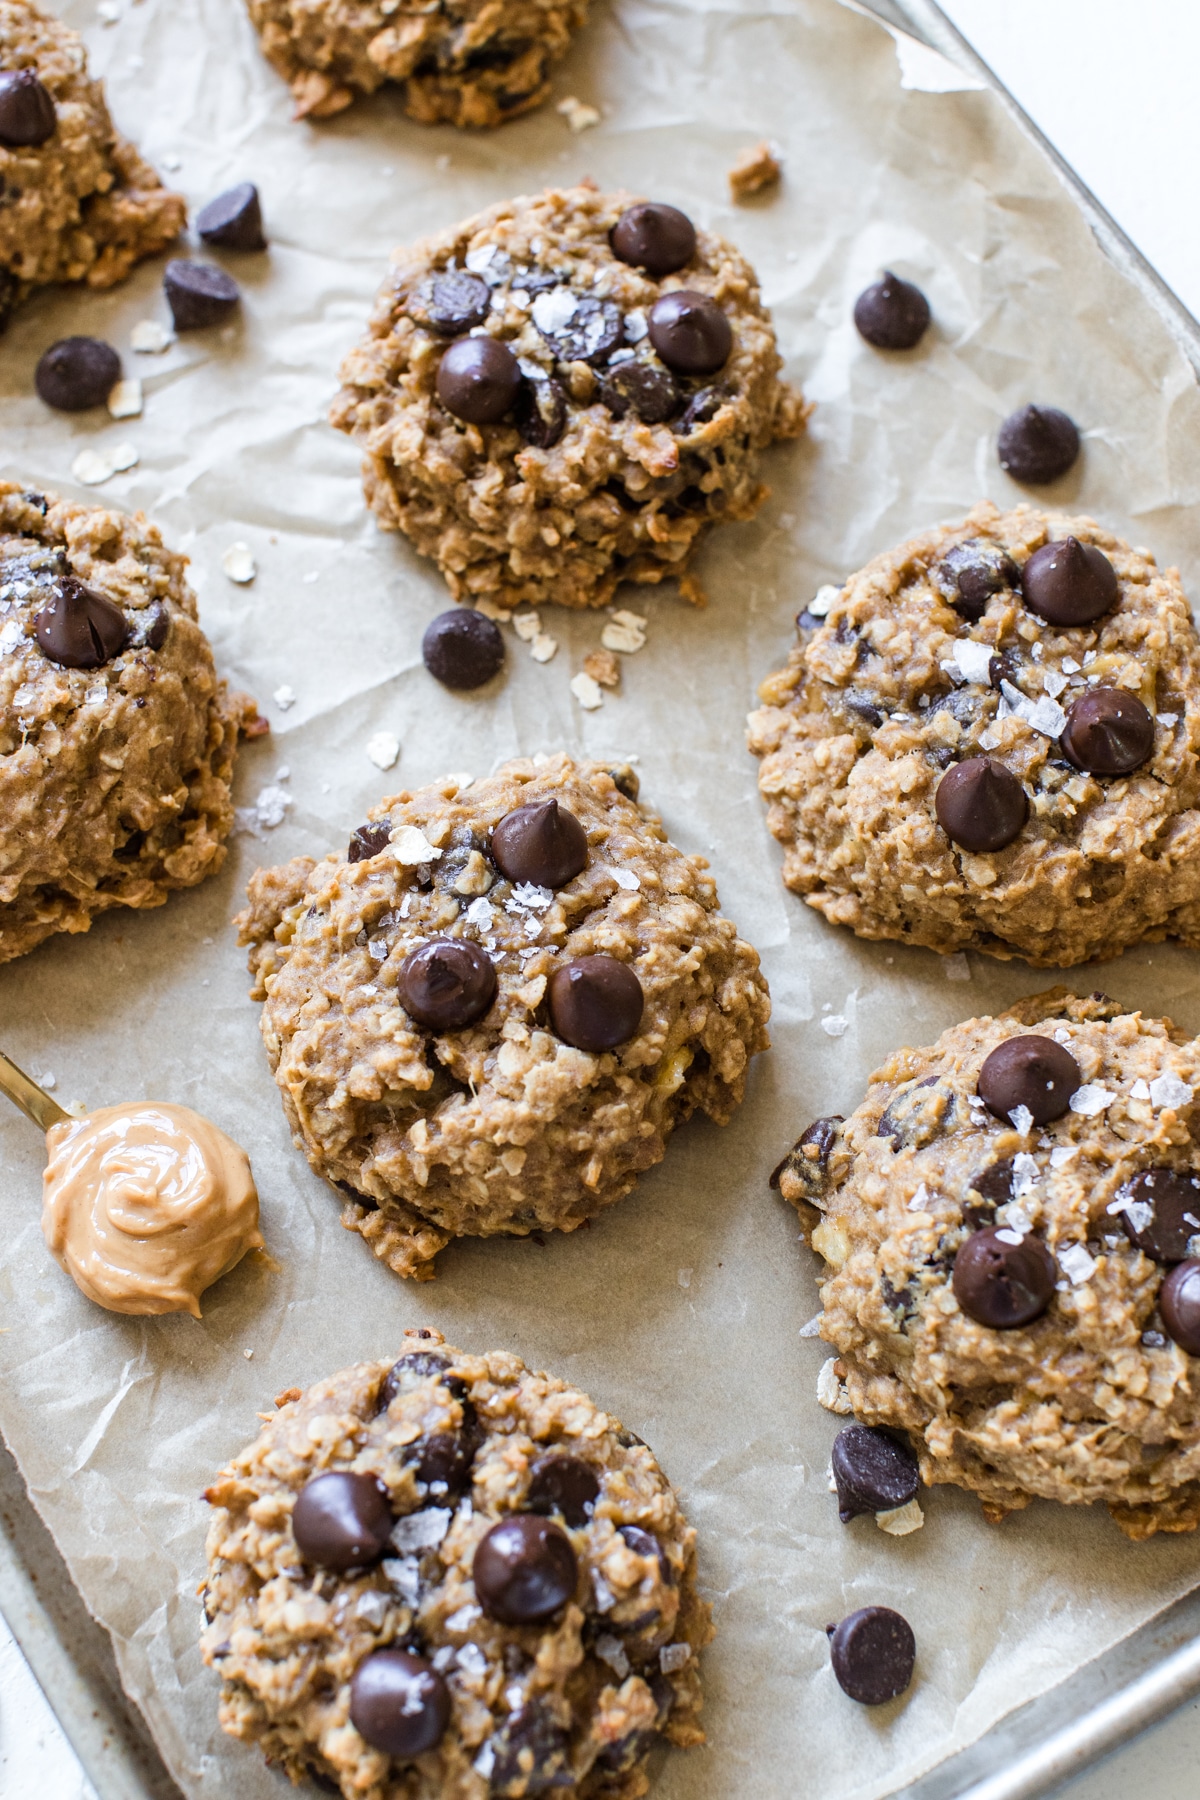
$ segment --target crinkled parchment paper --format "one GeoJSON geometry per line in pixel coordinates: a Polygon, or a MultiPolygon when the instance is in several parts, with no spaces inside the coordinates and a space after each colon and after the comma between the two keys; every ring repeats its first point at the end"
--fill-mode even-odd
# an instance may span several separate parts
{"type": "MultiPolygon", "coordinates": [[[[384,95],[321,127],[292,125],[285,90],[262,62],[239,0],[145,0],[105,30],[83,0],[63,10],[85,29],[118,119],[195,205],[238,178],[262,186],[271,254],[229,261],[246,292],[242,323],[146,358],[127,353],[130,327],[163,311],[154,266],[112,295],[48,295],[24,309],[0,348],[4,473],[67,491],[80,448],[128,440],[141,458],[95,497],[146,511],[191,557],[203,615],[225,672],[260,695],[275,732],[243,753],[241,804],[275,781],[295,798],[280,827],[238,839],[223,875],[152,914],[115,917],[0,970],[0,1043],[66,1099],[171,1098],[203,1109],[251,1151],[278,1273],[246,1265],[213,1292],[203,1319],[127,1320],[91,1308],[50,1261],[38,1231],[41,1143],[23,1118],[4,1111],[0,1252],[0,1424],[90,1606],[114,1635],[123,1674],[188,1796],[279,1794],[283,1782],[215,1729],[216,1683],[195,1650],[205,1511],[197,1494],[281,1388],[395,1349],[405,1326],[431,1322],[468,1349],[503,1346],[578,1383],[655,1445],[700,1530],[702,1576],[721,1630],[706,1660],[709,1748],[666,1759],[663,1797],[793,1796],[800,1784],[834,1800],[885,1795],[1123,1636],[1200,1576],[1200,1541],[1127,1543],[1102,1514],[1037,1505],[992,1529],[965,1495],[935,1490],[921,1533],[895,1541],[864,1520],[840,1527],[824,1475],[837,1422],[813,1397],[824,1346],[797,1334],[816,1309],[815,1263],[766,1181],[772,1165],[814,1114],[851,1109],[883,1054],[1048,984],[1046,976],[972,957],[966,984],[927,952],[856,942],[783,893],[741,734],[756,683],[786,655],[794,612],[817,588],[918,527],[959,514],[981,495],[1016,500],[992,448],[998,420],[1031,397],[1064,406],[1086,426],[1085,456],[1054,499],[1087,508],[1196,580],[1200,412],[1194,379],[1154,314],[1103,258],[1053,177],[986,93],[905,93],[889,36],[828,0],[621,0],[602,6],[556,83],[604,113],[599,127],[574,137],[552,109],[484,137],[419,128],[384,95]],[[571,1238],[467,1243],[444,1253],[434,1285],[402,1285],[338,1225],[338,1203],[290,1146],[228,922],[254,864],[342,842],[370,803],[399,786],[555,747],[640,755],[644,792],[678,843],[711,856],[725,908],[762,952],[775,997],[774,1050],[755,1067],[746,1106],[725,1132],[694,1122],[632,1197],[571,1238]],[[419,634],[446,599],[435,572],[365,519],[354,448],[322,423],[340,355],[357,337],[392,246],[509,194],[588,174],[669,200],[736,239],[758,266],[791,372],[818,404],[808,441],[771,453],[772,498],[757,521],[715,537],[700,563],[712,604],[696,613],[665,587],[620,597],[650,619],[647,648],[624,660],[624,692],[585,715],[567,688],[603,619],[542,614],[560,648],[544,667],[511,635],[509,675],[495,694],[452,699],[421,668],[419,634]],[[872,1713],[843,1698],[830,1676],[824,1625],[868,1601],[900,1607],[918,1634],[918,1680],[904,1705],[872,1713]],[[147,388],[142,419],[50,416],[31,394],[35,358],[54,338],[79,329],[111,337],[147,388]],[[911,357],[873,354],[853,334],[851,299],[885,262],[916,278],[931,296],[937,328],[911,357]],[[753,206],[731,209],[724,176],[737,150],[767,134],[783,149],[785,185],[753,206]],[[220,557],[238,539],[251,545],[260,573],[249,588],[230,584],[220,557]],[[364,752],[380,729],[402,741],[399,766],[381,774],[364,752]]],[[[1161,945],[1067,977],[1200,1028],[1198,960],[1161,945]]]]}

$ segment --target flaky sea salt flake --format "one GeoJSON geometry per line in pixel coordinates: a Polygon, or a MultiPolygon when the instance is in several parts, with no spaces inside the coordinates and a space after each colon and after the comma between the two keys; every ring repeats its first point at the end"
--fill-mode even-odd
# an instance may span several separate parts
{"type": "Polygon", "coordinates": [[[441,859],[442,851],[431,844],[423,832],[416,826],[406,824],[398,827],[391,837],[390,848],[395,860],[403,866],[413,867],[441,859]]]}
{"type": "Polygon", "coordinates": [[[273,699],[278,708],[282,711],[288,711],[296,702],[296,695],[293,689],[286,683],[274,690],[273,699]]]}
{"type": "Polygon", "coordinates": [[[1090,1279],[1096,1268],[1096,1261],[1083,1244],[1074,1243],[1067,1246],[1058,1252],[1058,1262],[1072,1284],[1078,1286],[1090,1279]]]}
{"type": "Polygon", "coordinates": [[[398,1519],[391,1532],[389,1541],[399,1552],[404,1553],[439,1546],[448,1531],[452,1516],[450,1508],[430,1507],[398,1519]]]}
{"type": "Polygon", "coordinates": [[[1143,1077],[1134,1082],[1131,1091],[1131,1098],[1139,1100],[1147,1100],[1151,1099],[1150,1087],[1143,1077]]]}
{"type": "Polygon", "coordinates": [[[942,971],[945,978],[953,982],[969,982],[972,978],[968,957],[963,951],[942,956],[942,971]]]}
{"type": "Polygon", "coordinates": [[[1009,1112],[1009,1120],[1015,1130],[1023,1136],[1028,1135],[1033,1127],[1033,1116],[1029,1108],[1020,1104],[1009,1112]]]}
{"type": "Polygon", "coordinates": [[[948,669],[955,669],[966,682],[988,684],[990,680],[990,661],[995,652],[992,646],[969,639],[956,641],[952,650],[952,661],[942,665],[948,669]]]}
{"type": "Polygon", "coordinates": [[[838,1038],[845,1034],[849,1027],[849,1021],[843,1014],[831,1013],[819,1020],[822,1029],[829,1037],[838,1038]]]}
{"type": "Polygon", "coordinates": [[[815,1315],[800,1328],[798,1334],[802,1338],[817,1338],[823,1314],[819,1313],[815,1315]]]}
{"type": "Polygon", "coordinates": [[[1193,1097],[1194,1089],[1172,1072],[1166,1072],[1149,1082],[1149,1097],[1156,1109],[1169,1108],[1177,1109],[1189,1103],[1193,1097]]]}
{"type": "Polygon", "coordinates": [[[1096,1117],[1107,1109],[1117,1096],[1100,1083],[1085,1083],[1072,1094],[1069,1102],[1070,1110],[1081,1117],[1096,1117]]]}
{"type": "Polygon", "coordinates": [[[678,1642],[663,1646],[659,1654],[660,1668],[664,1674],[674,1673],[683,1668],[691,1658],[691,1647],[686,1643],[678,1642]]]}

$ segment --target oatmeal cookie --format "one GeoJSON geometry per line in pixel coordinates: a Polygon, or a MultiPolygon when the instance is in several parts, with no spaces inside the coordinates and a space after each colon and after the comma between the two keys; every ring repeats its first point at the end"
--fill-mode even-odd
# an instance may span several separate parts
{"type": "Polygon", "coordinates": [[[1104,1502],[1129,1537],[1193,1529],[1200,1520],[1200,1112],[1200,1046],[1163,1019],[1145,1018],[1101,994],[1079,999],[1059,988],[1023,1001],[1005,1013],[954,1026],[929,1048],[899,1050],[873,1075],[866,1099],[848,1119],[829,1117],[811,1125],[773,1177],[827,1264],[820,1333],[835,1348],[849,1406],[863,1423],[908,1431],[926,1483],[950,1482],[976,1492],[993,1520],[1039,1496],[1067,1503],[1104,1502]]]}
{"type": "Polygon", "coordinates": [[[217,681],[210,646],[197,621],[196,601],[184,578],[186,558],[170,551],[146,519],[22,490],[15,482],[0,482],[0,962],[21,955],[55,932],[85,932],[96,915],[115,906],[146,908],[162,904],[170,890],[195,885],[220,867],[233,817],[231,783],[238,731],[255,716],[254,702],[217,681]]]}
{"type": "Polygon", "coordinates": [[[587,16],[588,0],[435,0],[430,4],[391,0],[246,0],[268,60],[293,89],[295,118],[332,116],[388,81],[399,85],[406,112],[422,123],[446,122],[463,127],[493,127],[537,107],[549,96],[549,68],[562,57],[587,16]]]}
{"type": "Polygon", "coordinates": [[[187,219],[184,198],[163,188],[154,172],[113,128],[100,82],[89,78],[84,44],[78,34],[28,0],[0,0],[0,287],[0,329],[29,290],[50,283],[84,281],[93,288],[108,288],[124,278],[136,262],[165,248],[182,229],[187,219]]]}
{"type": "Polygon", "coordinates": [[[403,531],[440,569],[457,600],[599,606],[608,603],[618,582],[679,579],[687,598],[701,598],[687,565],[701,533],[717,519],[749,519],[767,494],[758,477],[759,453],[776,438],[795,436],[807,413],[800,396],[778,379],[781,360],[753,270],[726,240],[695,228],[678,209],[584,186],[502,203],[451,230],[399,251],[376,306],[367,340],[346,358],[332,422],[363,444],[365,496],[383,529],[403,531]]]}
{"type": "Polygon", "coordinates": [[[238,923],[264,1007],[260,1027],[293,1133],[315,1170],[347,1194],[343,1218],[397,1274],[429,1278],[436,1253],[453,1237],[574,1228],[630,1191],[640,1173],[662,1160],[670,1132],[697,1108],[724,1124],[742,1098],[749,1058],[766,1047],[769,997],[756,954],[718,910],[716,887],[704,858],[682,854],[637,804],[634,773],[560,756],[508,763],[494,776],[464,785],[456,778],[384,801],[351,839],[347,853],[257,872],[238,923]]]}
{"type": "Polygon", "coordinates": [[[635,1800],[647,1791],[646,1758],[661,1738],[681,1747],[703,1742],[697,1653],[713,1636],[708,1607],[695,1590],[695,1534],[648,1446],[579,1391],[501,1351],[475,1357],[450,1348],[434,1329],[407,1331],[398,1361],[361,1364],[277,1399],[278,1412],[205,1492],[215,1511],[209,1533],[202,1656],[223,1678],[220,1719],[225,1732],[259,1746],[296,1781],[314,1775],[350,1800],[463,1800],[556,1793],[594,1800],[635,1800]]]}
{"type": "Polygon", "coordinates": [[[1131,943],[1170,935],[1200,945],[1200,645],[1177,570],[1159,571],[1149,551],[1131,548],[1092,521],[1020,507],[1004,515],[982,504],[960,525],[933,529],[879,558],[798,619],[799,641],[785,668],[766,680],[748,731],[772,833],[786,845],[783,880],[829,920],[867,937],[911,941],[945,953],[968,949],[1055,967],[1115,955],[1131,943]]]}

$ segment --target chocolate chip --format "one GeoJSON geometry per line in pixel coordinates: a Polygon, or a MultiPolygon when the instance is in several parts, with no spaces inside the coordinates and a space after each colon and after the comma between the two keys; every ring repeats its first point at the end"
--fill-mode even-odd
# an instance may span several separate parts
{"type": "Polygon", "coordinates": [[[337,1471],[320,1474],[308,1482],[296,1499],[292,1516],[292,1532],[304,1560],[338,1572],[372,1563],[384,1550],[394,1521],[385,1490],[373,1476],[360,1472],[337,1471]]]}
{"type": "Polygon", "coordinates": [[[201,208],[195,222],[198,235],[206,243],[233,250],[248,252],[260,251],[266,248],[259,193],[254,183],[243,182],[225,191],[201,208]]]}
{"type": "Polygon", "coordinates": [[[142,631],[141,642],[149,650],[158,651],[163,647],[169,634],[171,622],[170,615],[166,607],[162,605],[155,605],[148,611],[142,631]]]}
{"type": "Polygon", "coordinates": [[[124,613],[102,593],[72,576],[64,576],[57,579],[53,596],[34,618],[37,642],[50,660],[64,667],[91,670],[103,666],[116,657],[129,638],[129,627],[124,613]]]}
{"type": "Polygon", "coordinates": [[[1034,1124],[1044,1125],[1066,1114],[1072,1094],[1083,1084],[1080,1068],[1072,1054],[1054,1039],[1042,1035],[1024,1034],[1006,1039],[991,1052],[981,1066],[977,1086],[979,1096],[994,1115],[1008,1121],[1016,1108],[1023,1105],[1030,1113],[1034,1124]]]}
{"type": "Polygon", "coordinates": [[[1138,696],[1122,688],[1095,687],[1082,694],[1071,704],[1060,740],[1063,752],[1076,767],[1091,773],[1109,775],[1129,773],[1141,765],[1153,752],[1154,720],[1138,696]]]}
{"type": "Polygon", "coordinates": [[[368,1744],[388,1755],[408,1760],[434,1748],[443,1736],[450,1718],[450,1694],[442,1677],[424,1658],[392,1647],[369,1654],[356,1668],[350,1686],[350,1720],[368,1744]]]}
{"type": "Polygon", "coordinates": [[[1017,839],[1028,817],[1028,800],[1020,781],[1005,765],[990,757],[978,756],[967,759],[945,772],[935,792],[935,811],[939,824],[951,840],[973,854],[995,852],[1017,839]]]}
{"type": "Polygon", "coordinates": [[[1028,1324],[1045,1313],[1054,1295],[1057,1270],[1053,1257],[1041,1238],[1028,1234],[1015,1244],[1004,1239],[1017,1234],[988,1227],[972,1234],[955,1256],[952,1280],[953,1291],[963,1312],[980,1324],[1003,1331],[1028,1324]]]}
{"type": "Polygon", "coordinates": [[[346,859],[351,863],[369,860],[382,853],[389,844],[392,827],[390,818],[367,823],[356,829],[349,842],[346,859]]]}
{"type": "Polygon", "coordinates": [[[533,379],[526,377],[522,381],[513,409],[513,422],[522,439],[533,447],[545,450],[552,448],[560,441],[566,426],[568,415],[566,395],[561,385],[555,379],[533,379]]]}
{"type": "Polygon", "coordinates": [[[682,415],[674,426],[675,435],[686,436],[703,424],[714,418],[728,397],[723,390],[715,388],[701,389],[691,397],[682,415]]]}
{"type": "Polygon", "coordinates": [[[57,123],[56,108],[50,93],[32,69],[0,72],[0,145],[23,148],[40,146],[54,134],[57,123]]]}
{"type": "Polygon", "coordinates": [[[441,334],[449,336],[465,335],[486,321],[491,305],[491,290],[481,276],[465,271],[448,271],[433,277],[425,306],[425,314],[432,329],[441,334]]]}
{"type": "Polygon", "coordinates": [[[467,1386],[459,1377],[446,1375],[451,1363],[446,1357],[436,1352],[413,1352],[402,1356],[389,1370],[380,1387],[378,1401],[379,1410],[386,1408],[397,1395],[411,1392],[430,1379],[439,1379],[455,1397],[461,1399],[467,1392],[467,1386]]]}
{"type": "Polygon", "coordinates": [[[1117,576],[1107,557],[1096,547],[1070,537],[1044,545],[1029,557],[1021,574],[1025,605],[1052,625],[1074,626],[1091,623],[1113,608],[1120,597],[1117,576]]]}
{"type": "Polygon", "coordinates": [[[1079,454],[1080,442],[1078,430],[1071,418],[1058,409],[1028,405],[1009,416],[1001,426],[998,439],[998,453],[1001,466],[1014,480],[1033,485],[1043,485],[1057,480],[1073,466],[1079,454]]]}
{"type": "Polygon", "coordinates": [[[240,292],[236,282],[223,270],[213,265],[177,258],[168,262],[163,277],[163,286],[176,329],[180,331],[210,327],[225,322],[240,302],[240,292]]]}
{"type": "Polygon", "coordinates": [[[459,1495],[469,1484],[471,1470],[481,1439],[475,1409],[466,1401],[463,1405],[464,1429],[458,1430],[453,1428],[428,1434],[411,1447],[406,1457],[417,1479],[440,1499],[447,1495],[459,1495]]]}
{"type": "Polygon", "coordinates": [[[499,821],[491,833],[491,855],[503,875],[514,883],[526,883],[549,889],[561,888],[583,870],[589,857],[586,831],[576,816],[552,798],[515,809],[499,821]]]}
{"type": "Polygon", "coordinates": [[[506,1624],[517,1625],[548,1619],[573,1595],[577,1581],[577,1561],[569,1540],[560,1525],[533,1513],[518,1513],[501,1520],[486,1532],[474,1553],[473,1577],[478,1600],[488,1614],[506,1624]]]}
{"type": "Polygon", "coordinates": [[[915,1636],[904,1617],[890,1608],[874,1606],[857,1610],[831,1629],[830,1647],[832,1667],[839,1684],[849,1697],[865,1705],[882,1704],[905,1692],[912,1680],[916,1653],[915,1636]]]}
{"type": "Polygon", "coordinates": [[[438,615],[427,627],[422,640],[422,655],[426,668],[441,683],[451,689],[466,690],[478,688],[495,676],[505,660],[504,641],[498,625],[480,611],[458,606],[438,615]]]}
{"type": "Polygon", "coordinates": [[[1200,1261],[1190,1260],[1178,1264],[1165,1279],[1159,1297],[1159,1307],[1164,1325],[1170,1338],[1190,1356],[1200,1356],[1200,1261]]]}
{"type": "Polygon", "coordinates": [[[656,280],[683,268],[695,256],[696,234],[691,221],[683,212],[665,203],[642,202],[622,212],[610,235],[610,243],[615,255],[625,263],[644,270],[656,280]]]}
{"type": "Polygon", "coordinates": [[[911,1450],[886,1431],[876,1428],[854,1425],[841,1431],[835,1440],[832,1452],[832,1467],[837,1489],[840,1520],[845,1523],[862,1514],[892,1510],[905,1505],[916,1497],[920,1484],[919,1468],[911,1450]]]}
{"type": "Polygon", "coordinates": [[[859,295],[854,308],[854,322],[861,336],[874,347],[890,350],[909,350],[919,342],[930,322],[930,307],[921,289],[886,270],[881,280],[870,286],[859,295]]]}
{"type": "Polygon", "coordinates": [[[986,539],[972,539],[952,547],[933,572],[934,582],[942,596],[966,619],[974,623],[982,617],[992,596],[1002,591],[1018,589],[1020,582],[1020,572],[1012,559],[1002,547],[986,539]]]}
{"type": "Polygon", "coordinates": [[[506,344],[488,335],[462,338],[451,344],[442,357],[436,380],[437,396],[446,410],[459,419],[476,425],[496,423],[509,411],[521,387],[522,375],[516,358],[506,344]]]}
{"type": "Polygon", "coordinates": [[[999,692],[1002,682],[1006,680],[1017,686],[1022,667],[1022,660],[1019,652],[1014,647],[994,655],[989,659],[988,672],[990,687],[999,692]]]}
{"type": "Polygon", "coordinates": [[[547,994],[551,1020],[556,1034],[571,1046],[594,1053],[612,1050],[630,1040],[638,1030],[644,1007],[644,995],[636,974],[629,965],[606,955],[589,955],[560,966],[550,978],[547,994]]]}
{"type": "Polygon", "coordinates": [[[1150,1258],[1164,1264],[1183,1262],[1188,1257],[1190,1240],[1200,1234],[1200,1176],[1190,1171],[1158,1166],[1141,1172],[1121,1187],[1118,1198],[1131,1203],[1120,1215],[1129,1239],[1150,1258]]]}
{"type": "Polygon", "coordinates": [[[706,375],[722,368],[728,360],[733,347],[733,332],[728,318],[714,299],[694,291],[680,288],[662,296],[652,307],[648,316],[648,334],[655,350],[670,370],[687,375],[706,375]]]}
{"type": "Polygon", "coordinates": [[[599,1480],[592,1466],[579,1458],[566,1454],[548,1454],[540,1457],[532,1467],[528,1502],[529,1510],[539,1514],[559,1513],[567,1525],[579,1528],[589,1523],[600,1488],[599,1480]]]}
{"type": "Polygon", "coordinates": [[[528,1701],[509,1716],[488,1742],[493,1758],[487,1791],[498,1800],[522,1800],[526,1796],[540,1795],[575,1786],[569,1765],[570,1735],[554,1718],[546,1706],[536,1701],[528,1701]]]}
{"type": "Polygon", "coordinates": [[[58,341],[41,355],[35,373],[35,387],[41,399],[49,406],[64,411],[80,411],[102,405],[121,375],[121,363],[117,351],[104,341],[84,336],[75,336],[58,341]]]}
{"type": "Polygon", "coordinates": [[[831,1153],[837,1138],[837,1128],[844,1120],[843,1114],[820,1117],[807,1127],[786,1157],[776,1166],[769,1179],[771,1189],[778,1189],[785,1170],[803,1190],[802,1197],[811,1199],[813,1204],[822,1197],[828,1182],[828,1166],[831,1153]]]}
{"type": "Polygon", "coordinates": [[[645,1558],[653,1557],[657,1560],[662,1581],[673,1585],[676,1579],[674,1571],[659,1539],[651,1532],[635,1524],[621,1524],[618,1529],[629,1548],[636,1554],[645,1558]]]}
{"type": "Polygon", "coordinates": [[[625,361],[610,369],[602,385],[600,396],[603,403],[616,418],[623,418],[630,410],[645,424],[660,424],[672,419],[680,411],[683,396],[673,378],[666,372],[636,361],[625,361]]]}
{"type": "Polygon", "coordinates": [[[397,980],[397,998],[417,1024],[431,1031],[443,1032],[461,1030],[482,1018],[492,1006],[497,990],[496,970],[486,952],[471,940],[443,938],[427,942],[408,954],[401,965],[397,980]]]}
{"type": "Polygon", "coordinates": [[[1011,1200],[1014,1175],[1014,1164],[1012,1159],[1003,1159],[992,1164],[971,1178],[971,1185],[983,1199],[994,1205],[1011,1200]]]}
{"type": "Polygon", "coordinates": [[[566,362],[581,361],[591,364],[602,363],[624,341],[624,315],[615,301],[590,296],[577,298],[572,315],[561,324],[548,329],[538,324],[538,312],[536,307],[533,314],[534,324],[560,360],[566,362]]]}
{"type": "Polygon", "coordinates": [[[0,266],[0,332],[4,331],[15,309],[20,291],[20,284],[16,275],[11,269],[0,266]]]}

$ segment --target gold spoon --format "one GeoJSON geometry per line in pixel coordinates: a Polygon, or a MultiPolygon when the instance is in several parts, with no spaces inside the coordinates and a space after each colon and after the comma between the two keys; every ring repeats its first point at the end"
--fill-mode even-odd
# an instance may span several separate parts
{"type": "Polygon", "coordinates": [[[22,1111],[45,1132],[56,1124],[69,1121],[71,1116],[9,1058],[0,1051],[0,1090],[22,1111]]]}

